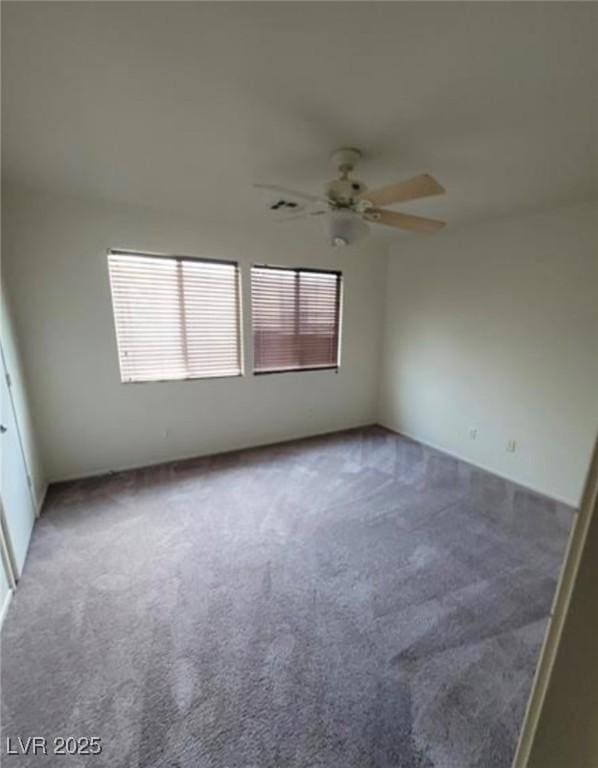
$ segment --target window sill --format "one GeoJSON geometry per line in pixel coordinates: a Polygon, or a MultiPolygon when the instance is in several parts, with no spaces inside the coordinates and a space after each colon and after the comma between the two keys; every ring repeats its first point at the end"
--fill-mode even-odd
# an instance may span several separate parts
{"type": "Polygon", "coordinates": [[[293,373],[321,371],[333,371],[338,374],[341,366],[335,365],[333,366],[321,366],[286,369],[281,369],[262,371],[253,371],[253,376],[261,376],[277,374],[293,373]]]}
{"type": "Polygon", "coordinates": [[[194,381],[213,381],[227,379],[235,379],[244,377],[244,372],[233,374],[223,374],[211,376],[200,376],[173,378],[157,379],[135,380],[125,380],[121,379],[120,383],[125,385],[146,384],[176,383],[194,381]]]}

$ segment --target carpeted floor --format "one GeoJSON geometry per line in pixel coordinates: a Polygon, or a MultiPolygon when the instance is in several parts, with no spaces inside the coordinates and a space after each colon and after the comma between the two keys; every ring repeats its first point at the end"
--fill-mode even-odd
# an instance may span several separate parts
{"type": "Polygon", "coordinates": [[[101,737],[103,752],[97,757],[10,757],[6,765],[171,768],[509,768],[573,514],[571,509],[378,427],[169,465],[53,487],[37,527],[24,575],[2,631],[3,736],[101,737]]]}

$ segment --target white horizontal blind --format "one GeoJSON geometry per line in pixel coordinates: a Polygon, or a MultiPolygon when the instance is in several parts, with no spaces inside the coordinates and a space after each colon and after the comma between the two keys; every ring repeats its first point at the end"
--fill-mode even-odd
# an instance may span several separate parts
{"type": "Polygon", "coordinates": [[[233,376],[241,374],[238,264],[189,258],[153,256],[112,251],[108,258],[121,376],[122,382],[131,382],[233,376]]]}
{"type": "Polygon", "coordinates": [[[251,292],[254,347],[254,373],[264,373],[338,367],[341,284],[341,274],[336,272],[256,266],[252,268],[251,292]]]}

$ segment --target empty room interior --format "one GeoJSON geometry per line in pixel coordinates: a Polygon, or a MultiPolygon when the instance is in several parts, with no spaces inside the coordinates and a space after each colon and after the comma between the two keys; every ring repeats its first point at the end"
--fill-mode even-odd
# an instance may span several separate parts
{"type": "Polygon", "coordinates": [[[598,768],[598,176],[598,4],[587,2],[14,2],[1,2],[2,90],[2,229],[0,574],[2,765],[117,768],[598,768]]]}

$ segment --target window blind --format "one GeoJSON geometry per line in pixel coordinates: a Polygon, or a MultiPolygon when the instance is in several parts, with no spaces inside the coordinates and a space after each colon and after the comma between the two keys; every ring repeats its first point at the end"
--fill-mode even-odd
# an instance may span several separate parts
{"type": "Polygon", "coordinates": [[[298,370],[334,368],[339,366],[339,335],[341,288],[341,274],[336,272],[256,266],[251,271],[252,318],[254,346],[254,373],[258,374],[298,370]]]}
{"type": "Polygon", "coordinates": [[[159,256],[111,251],[108,260],[121,378],[122,382],[132,382],[234,376],[241,374],[239,291],[238,265],[234,263],[182,257],[159,256]]]}

